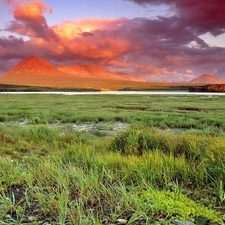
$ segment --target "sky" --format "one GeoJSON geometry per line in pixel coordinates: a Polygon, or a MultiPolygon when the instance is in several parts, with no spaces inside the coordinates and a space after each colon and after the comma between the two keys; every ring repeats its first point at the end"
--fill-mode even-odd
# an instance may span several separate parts
{"type": "Polygon", "coordinates": [[[73,65],[82,63],[97,64],[112,72],[143,76],[148,81],[186,82],[205,73],[212,74],[225,80],[225,0],[66,0],[62,1],[50,0],[0,0],[0,76],[6,72],[23,59],[30,56],[36,56],[46,60],[55,65],[73,65]]]}

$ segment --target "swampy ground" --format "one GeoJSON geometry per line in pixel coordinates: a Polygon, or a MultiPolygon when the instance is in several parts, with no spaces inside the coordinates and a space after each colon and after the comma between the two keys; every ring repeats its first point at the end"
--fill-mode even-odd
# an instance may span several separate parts
{"type": "Polygon", "coordinates": [[[132,95],[87,95],[83,96],[47,95],[0,95],[0,212],[0,224],[81,224],[169,224],[186,220],[195,224],[220,224],[224,223],[225,205],[224,191],[225,171],[225,96],[220,96],[132,95]]]}

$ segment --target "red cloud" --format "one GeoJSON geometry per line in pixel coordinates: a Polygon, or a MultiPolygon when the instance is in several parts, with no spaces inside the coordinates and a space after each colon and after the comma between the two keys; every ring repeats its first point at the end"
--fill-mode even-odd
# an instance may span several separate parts
{"type": "Polygon", "coordinates": [[[65,21],[58,25],[54,26],[53,27],[54,31],[61,37],[68,38],[72,39],[80,35],[82,35],[82,33],[90,33],[93,31],[97,31],[117,29],[123,24],[127,22],[127,19],[123,18],[117,19],[98,19],[90,18],[86,18],[76,21],[65,21]]]}
{"type": "Polygon", "coordinates": [[[13,5],[12,11],[14,18],[21,21],[28,22],[33,21],[34,23],[38,23],[45,24],[46,22],[46,21],[43,15],[47,10],[48,10],[51,14],[52,10],[51,8],[47,8],[42,2],[24,2],[22,3],[20,2],[13,5]]]}
{"type": "Polygon", "coordinates": [[[11,12],[12,13],[15,19],[15,21],[11,21],[8,26],[6,30],[9,31],[14,32],[31,37],[41,37],[49,39],[56,38],[56,36],[53,32],[48,26],[45,18],[43,14],[46,12],[52,13],[52,8],[46,6],[43,2],[39,1],[29,2],[25,2],[19,1],[19,2],[11,0],[9,0],[5,1],[11,5],[10,13],[11,12]]]}
{"type": "Polygon", "coordinates": [[[52,28],[59,38],[60,39],[58,43],[61,47],[61,51],[58,51],[58,57],[64,57],[72,59],[76,58],[85,59],[104,60],[111,59],[123,55],[127,52],[131,51],[135,51],[139,48],[138,44],[134,43],[127,38],[127,36],[122,37],[118,30],[121,24],[126,24],[128,20],[122,18],[122,19],[113,20],[93,19],[85,19],[78,21],[66,21],[59,25],[55,26],[52,28]]]}

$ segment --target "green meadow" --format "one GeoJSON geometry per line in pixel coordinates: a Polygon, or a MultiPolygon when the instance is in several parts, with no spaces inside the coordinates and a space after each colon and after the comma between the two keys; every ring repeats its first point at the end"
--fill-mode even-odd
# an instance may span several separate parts
{"type": "Polygon", "coordinates": [[[225,96],[149,95],[78,95],[74,96],[56,95],[21,95],[8,94],[0,96],[0,224],[24,225],[53,224],[95,225],[106,224],[170,224],[176,219],[180,221],[187,220],[196,224],[222,224],[225,220],[225,111],[225,96]],[[98,129],[87,129],[87,127],[96,125],[98,129]],[[75,126],[84,126],[84,130],[78,130],[75,126]],[[121,129],[114,129],[119,124],[121,129]]]}

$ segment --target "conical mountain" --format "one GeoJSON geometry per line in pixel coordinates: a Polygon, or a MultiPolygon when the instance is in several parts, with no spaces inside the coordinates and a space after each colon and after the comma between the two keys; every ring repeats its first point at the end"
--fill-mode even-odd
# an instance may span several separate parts
{"type": "Polygon", "coordinates": [[[39,86],[37,85],[45,86],[49,85],[53,80],[57,80],[66,75],[56,67],[48,62],[42,59],[37,57],[32,56],[27,58],[26,58],[19,63],[14,66],[13,68],[0,78],[0,82],[2,83],[9,84],[22,85],[39,86]]]}
{"type": "Polygon", "coordinates": [[[15,74],[26,73],[43,74],[54,74],[61,73],[55,66],[44,60],[40,58],[33,56],[26,58],[19,63],[10,70],[7,74],[15,74]]]}
{"type": "Polygon", "coordinates": [[[225,80],[223,80],[213,75],[209,74],[204,74],[199,77],[190,81],[189,83],[196,84],[224,84],[225,82],[225,80]]]}

